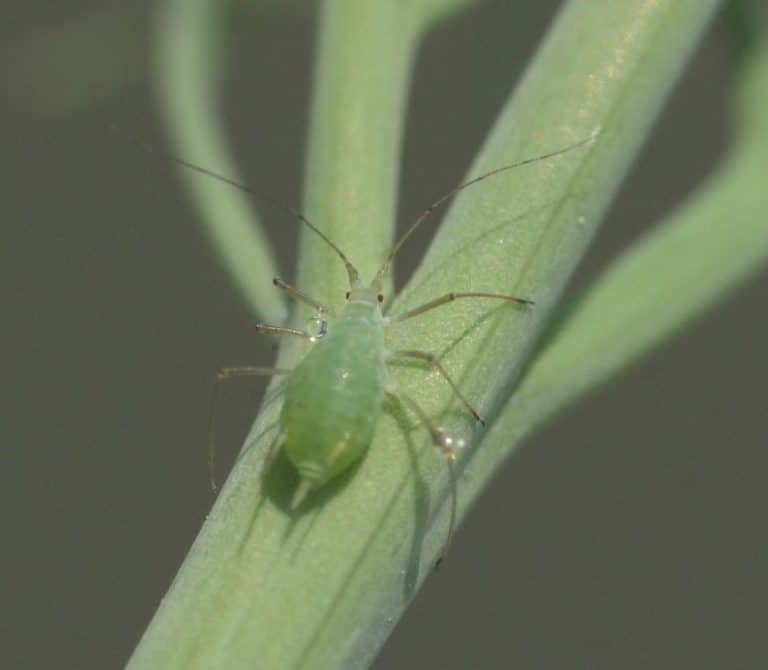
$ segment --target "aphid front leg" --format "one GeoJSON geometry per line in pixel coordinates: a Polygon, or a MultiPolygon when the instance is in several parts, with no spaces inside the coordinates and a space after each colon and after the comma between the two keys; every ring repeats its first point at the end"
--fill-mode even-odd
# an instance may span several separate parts
{"type": "Polygon", "coordinates": [[[212,391],[209,414],[209,426],[208,435],[209,441],[208,462],[209,482],[212,493],[217,494],[215,471],[215,441],[216,427],[215,422],[219,391],[222,382],[226,380],[240,377],[273,376],[290,374],[292,370],[281,368],[239,367],[229,367],[220,369],[216,374],[212,391]]]}
{"type": "Polygon", "coordinates": [[[284,334],[297,335],[305,337],[314,343],[323,338],[327,333],[327,322],[326,315],[336,316],[331,308],[309,296],[297,288],[291,285],[279,278],[275,277],[272,283],[278,288],[284,291],[290,296],[295,299],[305,303],[315,309],[315,315],[313,319],[317,328],[316,332],[312,333],[307,333],[306,331],[270,326],[261,326],[265,329],[261,332],[270,332],[274,334],[284,334]]]}
{"type": "Polygon", "coordinates": [[[403,399],[415,412],[429,433],[434,446],[438,448],[443,456],[449,473],[449,482],[451,497],[451,503],[448,530],[442,551],[435,564],[435,569],[441,563],[449,548],[454,533],[457,516],[457,480],[455,468],[456,450],[465,446],[464,441],[451,438],[442,427],[436,426],[417,402],[409,396],[403,393],[399,393],[399,397],[403,399]]]}
{"type": "Polygon", "coordinates": [[[412,350],[403,350],[390,353],[387,360],[399,357],[407,357],[414,358],[425,361],[437,371],[448,383],[451,387],[455,395],[461,402],[474,419],[485,426],[485,421],[466,399],[460,391],[458,387],[439,362],[436,356],[427,352],[412,350]]]}
{"type": "MultiPolygon", "coordinates": [[[[259,334],[280,335],[289,335],[303,338],[313,342],[319,339],[318,335],[314,335],[304,330],[297,329],[279,326],[274,326],[266,324],[256,324],[255,329],[259,334]]],[[[324,327],[325,322],[321,320],[320,325],[319,332],[324,334],[325,326],[324,327]]]]}
{"type": "Polygon", "coordinates": [[[333,315],[332,310],[323,304],[309,296],[297,288],[291,285],[279,278],[275,277],[273,280],[273,284],[279,289],[283,291],[293,298],[313,307],[319,312],[333,315]]]}

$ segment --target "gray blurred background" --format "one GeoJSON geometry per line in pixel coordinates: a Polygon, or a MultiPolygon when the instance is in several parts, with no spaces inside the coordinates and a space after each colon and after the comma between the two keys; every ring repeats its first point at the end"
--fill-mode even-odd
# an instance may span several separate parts
{"type": "MultiPolygon", "coordinates": [[[[125,662],[173,577],[210,504],[205,467],[206,419],[212,373],[225,363],[267,364],[273,355],[269,343],[252,336],[251,320],[207,249],[173,168],[106,132],[113,121],[159,147],[165,144],[149,77],[149,3],[32,0],[5,8],[2,30],[2,253],[2,489],[3,496],[1,668],[119,668],[125,662]]],[[[768,287],[764,275],[670,345],[577,407],[515,455],[465,523],[443,568],[430,579],[384,649],[375,668],[768,668],[766,558],[766,360],[768,287]]],[[[434,32],[421,54],[407,128],[401,214],[408,220],[462,174],[512,84],[509,63],[523,67],[560,3],[489,1],[434,32]]],[[[289,202],[298,203],[313,39],[312,3],[292,1],[268,12],[247,10],[224,94],[233,143],[247,180],[289,202]]],[[[729,63],[723,26],[716,26],[703,43],[617,202],[576,283],[592,275],[699,182],[726,146],[729,63]]],[[[222,463],[230,464],[255,412],[262,386],[230,387],[220,419],[222,463]]],[[[285,275],[291,276],[296,227],[291,220],[265,211],[285,275]]],[[[428,233],[403,256],[398,268],[401,284],[427,243],[428,233]]]]}

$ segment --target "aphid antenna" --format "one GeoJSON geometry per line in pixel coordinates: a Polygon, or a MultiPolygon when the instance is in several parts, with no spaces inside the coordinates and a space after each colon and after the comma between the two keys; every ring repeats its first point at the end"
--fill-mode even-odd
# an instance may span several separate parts
{"type": "Polygon", "coordinates": [[[421,224],[429,218],[434,211],[461,191],[477,183],[497,174],[564,154],[594,141],[600,133],[600,127],[596,127],[588,137],[560,149],[499,167],[460,184],[442,195],[423,211],[411,226],[401,236],[392,248],[383,264],[377,273],[375,281],[380,284],[390,271],[393,259],[399,250],[421,224]]]}
{"type": "Polygon", "coordinates": [[[332,248],[345,265],[348,274],[351,288],[361,286],[359,272],[337,245],[330,240],[319,228],[309,221],[307,217],[298,210],[271,196],[257,192],[254,188],[204,167],[186,160],[166,151],[162,151],[119,128],[116,124],[110,124],[110,130],[119,131],[127,135],[137,146],[154,155],[161,156],[170,161],[190,170],[215,179],[245,192],[289,214],[306,226],[332,248]]]}

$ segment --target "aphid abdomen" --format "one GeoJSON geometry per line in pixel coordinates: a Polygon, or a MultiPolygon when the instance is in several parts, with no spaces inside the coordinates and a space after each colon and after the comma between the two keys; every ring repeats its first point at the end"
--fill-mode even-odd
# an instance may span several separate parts
{"type": "Polygon", "coordinates": [[[316,489],[360,459],[371,442],[384,397],[385,367],[383,352],[383,337],[377,306],[362,303],[348,305],[327,336],[315,345],[289,378],[281,416],[281,424],[285,439],[285,452],[296,467],[306,490],[316,489]]]}

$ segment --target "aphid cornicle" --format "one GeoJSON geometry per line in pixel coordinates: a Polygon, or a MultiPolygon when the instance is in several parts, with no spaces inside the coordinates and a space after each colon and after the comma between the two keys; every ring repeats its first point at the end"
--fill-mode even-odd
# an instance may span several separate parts
{"type": "MultiPolygon", "coordinates": [[[[481,298],[510,302],[525,307],[533,305],[532,300],[515,296],[475,291],[448,293],[401,314],[384,316],[381,309],[383,298],[381,292],[397,251],[435,209],[462,189],[498,173],[562,154],[592,141],[591,137],[559,150],[500,167],[457,186],[428,207],[399,239],[370,283],[365,283],[354,266],[338,246],[304,216],[291,208],[286,208],[335,252],[346,267],[349,283],[345,306],[339,314],[282,280],[275,278],[275,285],[292,297],[311,306],[319,316],[321,326],[317,334],[281,326],[257,325],[258,332],[303,337],[314,345],[293,370],[270,368],[225,368],[218,373],[213,396],[210,428],[211,474],[213,470],[213,448],[215,405],[219,382],[230,377],[288,375],[278,432],[267,453],[265,472],[279,449],[283,449],[298,473],[300,482],[293,496],[292,507],[297,508],[310,492],[321,487],[362,458],[373,439],[376,422],[387,394],[398,395],[417,416],[444,457],[449,469],[451,488],[451,511],[446,547],[451,538],[456,516],[456,479],[453,465],[456,449],[464,443],[454,439],[432,421],[416,401],[404,392],[391,390],[387,382],[387,361],[394,358],[409,358],[422,361],[440,374],[471,417],[482,423],[481,418],[434,356],[430,353],[416,350],[386,351],[383,332],[388,326],[417,316],[458,299],[481,298]]],[[[179,160],[181,164],[251,192],[250,188],[192,164],[179,160]]]]}

